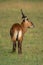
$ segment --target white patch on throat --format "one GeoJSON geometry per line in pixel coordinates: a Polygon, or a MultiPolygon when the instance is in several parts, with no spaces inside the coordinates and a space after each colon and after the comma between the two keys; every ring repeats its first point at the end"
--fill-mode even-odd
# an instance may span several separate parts
{"type": "Polygon", "coordinates": [[[33,24],[32,26],[29,27],[32,28],[33,28],[33,24]]]}

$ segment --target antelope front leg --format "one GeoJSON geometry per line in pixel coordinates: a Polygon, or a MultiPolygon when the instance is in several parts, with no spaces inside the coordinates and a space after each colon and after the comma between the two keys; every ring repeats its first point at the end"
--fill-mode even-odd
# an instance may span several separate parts
{"type": "Polygon", "coordinates": [[[19,54],[22,53],[22,42],[18,41],[18,52],[19,54]]]}

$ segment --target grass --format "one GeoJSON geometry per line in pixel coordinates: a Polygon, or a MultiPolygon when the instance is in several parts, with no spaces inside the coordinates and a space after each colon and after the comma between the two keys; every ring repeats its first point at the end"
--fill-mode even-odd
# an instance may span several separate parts
{"type": "Polygon", "coordinates": [[[39,2],[43,1],[43,0],[0,0],[0,2],[13,2],[11,1],[16,2],[23,2],[21,1],[26,2],[37,2],[41,1],[39,2]]]}
{"type": "Polygon", "coordinates": [[[12,1],[8,0],[10,1],[5,0],[7,1],[1,0],[0,1],[1,1],[0,4],[0,65],[43,65],[43,2],[38,2],[40,1],[36,2],[31,1],[33,2],[28,1],[26,2],[24,1],[20,2],[22,1],[18,2],[17,1],[15,2],[14,0],[12,1]],[[30,29],[29,28],[25,34],[24,39],[22,45],[23,53],[20,55],[19,56],[17,52],[15,53],[10,53],[12,50],[12,44],[9,33],[10,27],[11,27],[13,23],[18,23],[16,22],[21,23],[21,14],[20,9],[22,8],[24,12],[28,17],[29,19],[30,20],[34,23],[35,27],[36,28],[30,29]]]}

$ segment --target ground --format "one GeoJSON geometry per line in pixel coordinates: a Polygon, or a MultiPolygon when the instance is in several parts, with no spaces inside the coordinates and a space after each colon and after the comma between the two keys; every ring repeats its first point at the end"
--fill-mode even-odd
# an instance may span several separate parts
{"type": "MultiPolygon", "coordinates": [[[[43,1],[41,0],[35,0],[37,1],[33,0],[34,1],[30,0],[32,1],[28,0],[27,1],[25,0],[0,0],[0,65],[43,65],[43,1]],[[35,27],[31,29],[31,28],[28,29],[24,36],[24,39],[22,43],[22,48],[23,52],[20,56],[18,53],[19,52],[13,53],[11,53],[12,49],[12,42],[10,37],[10,33],[9,32],[11,27],[13,23],[21,23],[22,19],[21,18],[21,14],[20,9],[24,9],[23,10],[26,16],[27,15],[29,19],[29,20],[33,22],[35,26],[35,27]]],[[[18,51],[18,48],[17,49],[18,51]]]]}

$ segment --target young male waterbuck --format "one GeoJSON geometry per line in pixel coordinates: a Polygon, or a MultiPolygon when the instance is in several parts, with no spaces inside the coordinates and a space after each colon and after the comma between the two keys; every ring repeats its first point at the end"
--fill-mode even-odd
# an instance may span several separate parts
{"type": "Polygon", "coordinates": [[[34,26],[32,22],[28,20],[27,15],[26,17],[21,9],[22,19],[22,20],[21,24],[17,23],[13,24],[10,30],[10,34],[13,44],[13,52],[17,51],[16,50],[16,40],[18,43],[18,53],[22,53],[22,42],[25,31],[26,33],[27,28],[33,28],[34,26]]]}

